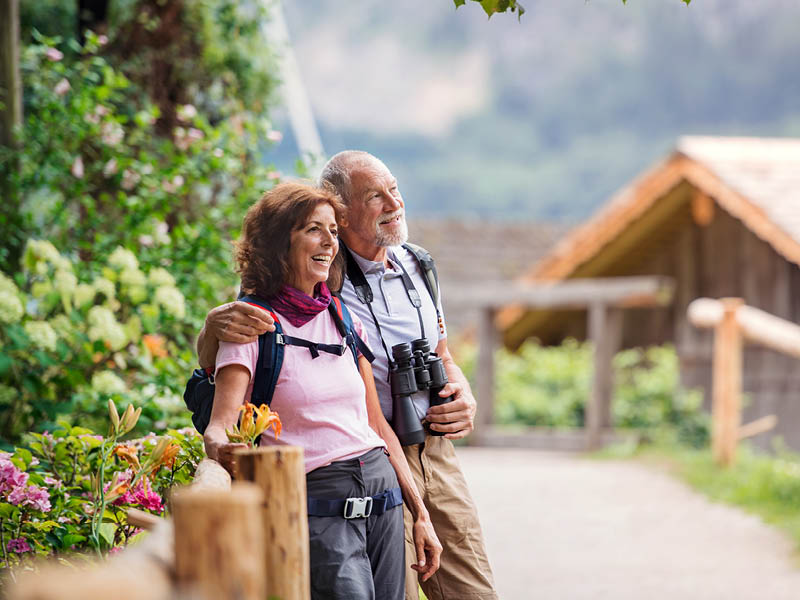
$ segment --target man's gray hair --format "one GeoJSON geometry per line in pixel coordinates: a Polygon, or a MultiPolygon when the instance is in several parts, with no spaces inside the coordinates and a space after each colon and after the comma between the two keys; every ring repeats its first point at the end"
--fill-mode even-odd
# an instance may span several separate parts
{"type": "Polygon", "coordinates": [[[370,166],[376,163],[382,165],[382,161],[365,151],[353,150],[345,150],[331,157],[323,168],[319,178],[320,185],[329,185],[333,187],[346,205],[350,203],[350,195],[351,173],[354,168],[359,167],[370,166]]]}

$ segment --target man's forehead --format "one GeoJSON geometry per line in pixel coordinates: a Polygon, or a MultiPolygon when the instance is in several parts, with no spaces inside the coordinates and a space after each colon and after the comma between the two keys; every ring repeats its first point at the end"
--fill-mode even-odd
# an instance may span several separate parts
{"type": "Polygon", "coordinates": [[[382,188],[388,182],[393,182],[396,180],[387,167],[379,163],[373,163],[355,166],[351,172],[351,184],[356,192],[365,192],[374,189],[382,188]]]}

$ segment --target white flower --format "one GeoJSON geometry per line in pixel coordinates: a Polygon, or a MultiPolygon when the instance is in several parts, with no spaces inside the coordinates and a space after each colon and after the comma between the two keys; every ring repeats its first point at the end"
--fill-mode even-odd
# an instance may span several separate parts
{"type": "Polygon", "coordinates": [[[220,148],[215,148],[212,153],[214,157],[220,158],[224,155],[224,151],[220,148]]]}
{"type": "Polygon", "coordinates": [[[187,139],[191,142],[197,141],[201,140],[204,136],[203,131],[196,128],[190,128],[187,133],[187,139]]]}
{"type": "Polygon", "coordinates": [[[19,322],[24,313],[24,309],[22,303],[17,295],[7,290],[0,289],[0,323],[11,324],[19,322]]]}
{"type": "Polygon", "coordinates": [[[175,287],[175,280],[171,274],[164,268],[158,267],[149,271],[148,278],[149,282],[155,286],[162,286],[175,287]]]}
{"type": "Polygon", "coordinates": [[[26,245],[25,257],[26,262],[45,261],[52,263],[56,263],[62,258],[58,251],[52,243],[46,240],[39,240],[29,239],[26,245]]]}
{"type": "Polygon", "coordinates": [[[128,191],[132,190],[140,180],[141,176],[132,169],[124,169],[123,174],[121,185],[122,188],[128,191]]]}
{"type": "Polygon", "coordinates": [[[120,283],[127,286],[145,286],[147,281],[145,274],[137,268],[126,267],[121,271],[119,278],[120,283]]]}
{"type": "Polygon", "coordinates": [[[66,94],[71,88],[69,81],[66,78],[62,78],[54,87],[54,91],[58,96],[62,96],[66,94]]]}
{"type": "Polygon", "coordinates": [[[88,336],[90,340],[95,341],[100,340],[106,342],[112,350],[119,350],[127,344],[128,340],[127,336],[122,326],[117,322],[115,317],[111,310],[103,306],[95,305],[89,311],[88,317],[89,325],[88,336]]]}
{"type": "Polygon", "coordinates": [[[77,307],[83,306],[93,300],[96,294],[95,288],[92,285],[80,283],[75,289],[73,296],[73,298],[77,307]]]}
{"type": "Polygon", "coordinates": [[[177,115],[180,120],[186,122],[190,121],[196,117],[198,113],[195,107],[191,104],[187,104],[182,106],[178,107],[177,111],[177,115]]]}
{"type": "Polygon", "coordinates": [[[120,144],[124,137],[124,130],[118,123],[111,121],[105,121],[101,127],[101,139],[103,143],[109,146],[116,146],[120,144]]]}
{"type": "Polygon", "coordinates": [[[154,244],[154,238],[150,235],[144,234],[139,236],[138,240],[140,245],[146,247],[152,247],[154,244]]]}
{"type": "Polygon", "coordinates": [[[83,178],[84,174],[84,166],[81,156],[77,156],[72,165],[70,170],[72,174],[75,178],[79,179],[83,178]]]}
{"type": "Polygon", "coordinates": [[[112,158],[104,165],[103,172],[104,176],[109,177],[117,173],[118,167],[116,159],[112,158]]]}
{"type": "Polygon", "coordinates": [[[53,288],[52,284],[48,281],[37,281],[32,284],[31,289],[31,295],[35,298],[42,298],[46,296],[52,292],[53,288]]]}
{"type": "Polygon", "coordinates": [[[108,260],[108,264],[119,269],[138,269],[139,264],[135,255],[130,251],[121,246],[118,246],[109,257],[108,260]]]}
{"type": "Polygon", "coordinates": [[[57,334],[59,338],[65,339],[69,339],[75,330],[75,327],[70,320],[68,316],[61,314],[59,314],[49,321],[50,325],[57,334]]]}
{"type": "Polygon", "coordinates": [[[55,289],[63,296],[69,297],[72,295],[77,284],[77,278],[72,272],[60,269],[56,271],[53,279],[55,289]]]}
{"type": "Polygon", "coordinates": [[[16,285],[12,279],[8,277],[4,274],[0,272],[0,292],[4,291],[15,295],[19,293],[19,291],[16,285]]]}
{"type": "Polygon", "coordinates": [[[91,385],[94,390],[101,394],[112,394],[119,393],[121,394],[126,392],[126,387],[124,381],[111,371],[106,370],[97,373],[92,376],[91,385]]]}
{"type": "Polygon", "coordinates": [[[275,130],[271,130],[267,132],[266,136],[269,141],[276,143],[280,142],[283,138],[283,134],[279,131],[275,130]]]}
{"type": "Polygon", "coordinates": [[[26,333],[31,340],[38,348],[47,350],[54,351],[56,347],[57,337],[56,333],[48,322],[44,321],[29,321],[23,326],[26,333]]]}
{"type": "Polygon", "coordinates": [[[45,53],[46,58],[54,62],[57,62],[63,59],[63,53],[58,50],[54,48],[48,48],[45,53]]]}
{"type": "Polygon", "coordinates": [[[185,316],[185,298],[177,288],[169,286],[161,286],[156,289],[154,298],[156,303],[160,305],[165,312],[179,319],[185,316]]]}
{"type": "Polygon", "coordinates": [[[95,292],[101,293],[108,299],[114,298],[116,292],[114,283],[107,279],[102,277],[99,277],[94,280],[92,286],[95,292]]]}

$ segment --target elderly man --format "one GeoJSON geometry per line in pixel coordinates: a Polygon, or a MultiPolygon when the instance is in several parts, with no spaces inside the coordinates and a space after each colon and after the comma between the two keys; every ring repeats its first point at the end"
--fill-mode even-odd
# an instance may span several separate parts
{"type": "MultiPolygon", "coordinates": [[[[320,182],[334,186],[348,208],[347,223],[340,230],[341,237],[372,291],[373,300],[369,304],[360,300],[350,276],[346,279],[340,294],[347,305],[363,322],[376,357],[373,367],[377,392],[384,415],[392,422],[392,398],[388,375],[390,347],[424,337],[442,360],[449,382],[439,395],[443,397],[455,396],[452,401],[431,407],[427,390],[413,395],[413,406],[437,435],[427,434],[423,443],[404,446],[404,452],[425,506],[443,548],[439,570],[429,579],[421,578],[420,584],[429,599],[497,599],[475,506],[471,498],[457,460],[451,440],[464,437],[472,431],[476,405],[470,386],[449,352],[441,305],[435,307],[431,295],[427,293],[423,272],[415,256],[402,246],[408,238],[403,201],[396,180],[382,162],[366,152],[346,151],[333,156],[323,169],[320,182]],[[412,303],[409,284],[421,301],[419,308],[412,303]]],[[[201,365],[213,365],[218,340],[247,342],[273,326],[264,313],[243,303],[231,303],[212,309],[197,344],[201,365]]],[[[406,512],[407,563],[415,562],[411,568],[422,571],[414,557],[418,553],[412,542],[410,514],[406,512]]],[[[406,578],[406,599],[418,598],[417,578],[410,569],[406,578]]]]}

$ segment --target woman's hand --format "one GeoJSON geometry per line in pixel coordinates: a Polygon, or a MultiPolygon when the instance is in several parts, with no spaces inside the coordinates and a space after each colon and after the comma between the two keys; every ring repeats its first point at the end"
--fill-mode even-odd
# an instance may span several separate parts
{"type": "Polygon", "coordinates": [[[243,443],[232,443],[228,441],[227,436],[224,431],[220,432],[218,428],[209,427],[204,434],[204,444],[207,456],[218,462],[233,476],[235,476],[235,453],[238,449],[248,447],[243,443]]]}
{"type": "Polygon", "coordinates": [[[412,565],[411,568],[418,572],[422,581],[426,581],[438,570],[440,563],[440,557],[442,550],[442,546],[437,537],[433,527],[429,520],[425,517],[419,516],[414,522],[412,530],[417,559],[417,563],[412,565]]]}

